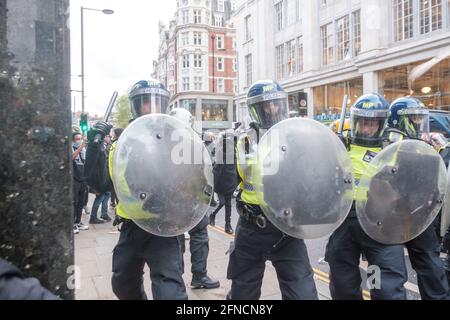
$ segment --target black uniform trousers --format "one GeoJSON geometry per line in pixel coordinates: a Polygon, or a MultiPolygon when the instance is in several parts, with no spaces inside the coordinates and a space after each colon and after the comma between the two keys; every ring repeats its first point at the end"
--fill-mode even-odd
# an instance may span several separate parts
{"type": "Polygon", "coordinates": [[[361,254],[366,256],[369,266],[375,266],[379,267],[380,273],[380,287],[371,289],[371,298],[374,300],[406,300],[406,290],[403,285],[407,282],[407,272],[404,254],[404,245],[385,245],[378,242],[369,237],[363,230],[357,218],[353,207],[348,217],[343,223],[331,236],[327,244],[325,258],[329,265],[330,269],[330,292],[333,300],[363,300],[361,284],[362,280],[359,267],[361,254]]]}
{"type": "Polygon", "coordinates": [[[443,262],[440,258],[440,241],[436,231],[436,225],[434,225],[440,221],[437,218],[436,221],[431,225],[419,236],[405,244],[408,251],[409,257],[413,268],[417,274],[417,279],[419,290],[422,300],[446,300],[450,299],[449,287],[443,262]]]}
{"type": "MultiPolygon", "coordinates": [[[[190,242],[191,266],[191,270],[193,277],[198,279],[203,277],[207,275],[207,260],[209,252],[209,241],[208,232],[207,228],[209,223],[208,217],[205,215],[198,225],[188,232],[190,236],[190,242]]],[[[183,242],[182,249],[183,253],[185,252],[184,240],[183,242]]]]}
{"type": "Polygon", "coordinates": [[[237,225],[235,240],[230,249],[230,257],[227,274],[228,279],[232,280],[231,290],[227,298],[234,300],[259,300],[261,293],[261,288],[267,259],[271,261],[276,271],[283,300],[317,300],[318,297],[308,256],[306,246],[303,240],[293,238],[285,235],[268,221],[266,228],[262,229],[256,225],[240,217],[237,225]]]}
{"type": "Polygon", "coordinates": [[[231,224],[231,220],[232,206],[231,201],[232,203],[232,198],[233,194],[232,193],[228,194],[224,194],[226,195],[218,194],[219,198],[219,204],[217,208],[210,214],[215,218],[218,212],[225,206],[225,223],[227,224],[231,224]]]}
{"type": "Polygon", "coordinates": [[[74,217],[74,223],[77,224],[81,222],[82,212],[84,206],[85,200],[85,191],[87,187],[86,183],[74,180],[73,183],[73,195],[74,217]]]}
{"type": "Polygon", "coordinates": [[[118,298],[122,300],[146,300],[147,298],[143,284],[143,271],[145,263],[149,266],[153,298],[155,300],[180,300],[187,299],[186,289],[182,276],[182,250],[179,237],[160,237],[149,233],[143,230],[130,220],[126,220],[122,226],[119,240],[113,252],[112,273],[112,287],[113,291],[118,298]]]}

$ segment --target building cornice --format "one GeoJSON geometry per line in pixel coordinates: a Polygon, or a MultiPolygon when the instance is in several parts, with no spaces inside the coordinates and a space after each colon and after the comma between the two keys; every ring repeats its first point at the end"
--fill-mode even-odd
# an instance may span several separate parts
{"type": "Polygon", "coordinates": [[[361,58],[356,61],[356,65],[361,72],[367,72],[380,70],[399,65],[399,59],[404,62],[400,64],[405,64],[417,61],[433,58],[439,50],[449,46],[450,42],[450,34],[448,31],[447,33],[441,34],[432,38],[426,38],[403,44],[394,45],[388,48],[380,49],[367,53],[363,53],[361,58]]]}

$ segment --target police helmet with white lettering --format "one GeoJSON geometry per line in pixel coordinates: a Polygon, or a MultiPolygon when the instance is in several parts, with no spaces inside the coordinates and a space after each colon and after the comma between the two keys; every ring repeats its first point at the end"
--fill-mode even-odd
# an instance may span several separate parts
{"type": "Polygon", "coordinates": [[[258,124],[261,129],[269,129],[276,124],[284,120],[289,118],[288,109],[288,103],[287,94],[281,86],[277,82],[270,80],[265,80],[263,81],[259,81],[253,84],[248,91],[247,98],[247,104],[249,109],[249,113],[252,120],[258,124]]]}
{"type": "Polygon", "coordinates": [[[132,88],[129,93],[129,97],[132,115],[136,119],[146,114],[155,113],[160,113],[165,114],[167,110],[170,94],[159,80],[152,79],[150,80],[142,80],[136,83],[132,88]]]}
{"type": "Polygon", "coordinates": [[[387,122],[389,115],[389,105],[383,96],[375,93],[371,93],[359,97],[352,107],[351,112],[350,127],[351,125],[351,135],[350,135],[352,144],[367,147],[379,147],[382,143],[382,137],[387,124],[387,122]]]}

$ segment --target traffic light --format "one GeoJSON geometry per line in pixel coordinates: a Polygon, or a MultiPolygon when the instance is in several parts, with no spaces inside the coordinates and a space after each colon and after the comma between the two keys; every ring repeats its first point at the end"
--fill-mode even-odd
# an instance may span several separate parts
{"type": "Polygon", "coordinates": [[[87,133],[88,129],[88,125],[87,114],[81,114],[80,119],[80,128],[82,132],[83,133],[87,133]]]}

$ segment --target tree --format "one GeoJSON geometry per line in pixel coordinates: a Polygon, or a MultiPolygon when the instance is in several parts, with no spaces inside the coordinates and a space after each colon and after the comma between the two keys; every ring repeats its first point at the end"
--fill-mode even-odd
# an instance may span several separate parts
{"type": "Polygon", "coordinates": [[[129,100],[127,95],[123,95],[121,96],[120,96],[115,105],[114,110],[111,116],[112,122],[114,123],[115,127],[122,128],[126,128],[129,123],[129,121],[132,117],[131,113],[130,108],[129,100]]]}

